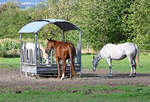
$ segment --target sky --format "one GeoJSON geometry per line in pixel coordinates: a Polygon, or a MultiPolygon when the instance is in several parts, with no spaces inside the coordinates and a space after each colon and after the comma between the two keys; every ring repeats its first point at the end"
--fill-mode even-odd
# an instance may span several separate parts
{"type": "Polygon", "coordinates": [[[36,5],[40,2],[45,1],[49,1],[47,0],[0,0],[0,4],[1,4],[5,3],[9,1],[12,2],[10,1],[15,2],[13,1],[20,2],[21,3],[21,7],[25,8],[27,6],[31,6],[36,5]]]}
{"type": "Polygon", "coordinates": [[[5,3],[9,1],[14,1],[24,3],[36,3],[44,1],[49,1],[47,0],[0,0],[0,4],[5,3]]]}
{"type": "Polygon", "coordinates": [[[35,2],[44,1],[42,0],[0,0],[0,2],[4,2],[13,1],[26,2],[35,2]]]}

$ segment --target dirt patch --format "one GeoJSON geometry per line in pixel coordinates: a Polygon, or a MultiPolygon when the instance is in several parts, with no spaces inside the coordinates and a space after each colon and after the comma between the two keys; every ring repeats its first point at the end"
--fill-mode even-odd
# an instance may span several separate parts
{"type": "MultiPolygon", "coordinates": [[[[84,69],[82,70],[82,74],[80,78],[73,78],[73,80],[71,80],[68,78],[67,78],[64,80],[59,80],[55,77],[41,77],[38,79],[37,79],[34,77],[26,77],[20,73],[19,69],[0,69],[0,88],[15,88],[16,90],[19,89],[24,89],[28,88],[32,89],[36,88],[40,86],[41,87],[52,87],[51,91],[56,91],[60,89],[57,87],[61,86],[63,88],[67,86],[68,87],[79,87],[82,85],[109,85],[113,86],[118,85],[150,85],[150,73],[144,74],[137,73],[137,75],[135,78],[131,78],[127,75],[129,75],[129,73],[126,73],[114,72],[113,76],[111,79],[108,75],[108,70],[98,70],[95,72],[94,72],[91,70],[84,69]]],[[[89,90],[87,93],[91,93],[89,90]]]]}

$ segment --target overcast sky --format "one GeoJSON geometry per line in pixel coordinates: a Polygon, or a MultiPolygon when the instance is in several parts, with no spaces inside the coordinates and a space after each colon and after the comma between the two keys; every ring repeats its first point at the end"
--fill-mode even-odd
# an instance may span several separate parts
{"type": "Polygon", "coordinates": [[[0,2],[5,2],[12,1],[25,2],[34,2],[45,1],[49,1],[47,0],[0,0],[0,2]]]}

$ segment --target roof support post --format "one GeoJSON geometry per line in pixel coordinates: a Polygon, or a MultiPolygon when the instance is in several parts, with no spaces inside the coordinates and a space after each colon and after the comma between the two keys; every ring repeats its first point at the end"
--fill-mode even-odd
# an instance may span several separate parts
{"type": "Polygon", "coordinates": [[[20,72],[22,72],[22,68],[23,56],[23,55],[22,42],[22,34],[20,32],[20,59],[21,57],[20,62],[20,72]]]}
{"type": "Polygon", "coordinates": [[[81,61],[81,57],[82,53],[81,55],[82,51],[81,53],[82,47],[82,31],[80,31],[80,40],[79,38],[80,42],[80,46],[81,44],[80,49],[80,59],[79,57],[80,61],[80,72],[81,70],[81,66],[82,68],[81,61]]]}
{"type": "Polygon", "coordinates": [[[41,62],[41,58],[40,60],[41,56],[40,51],[40,43],[37,44],[38,48],[37,50],[38,52],[37,56],[38,54],[38,64],[42,63],[41,62]]]}
{"type": "Polygon", "coordinates": [[[81,71],[81,65],[82,67],[81,62],[81,54],[82,42],[82,31],[80,31],[79,39],[78,52],[78,59],[80,66],[80,73],[81,71]]]}
{"type": "Polygon", "coordinates": [[[35,64],[37,64],[37,33],[35,33],[35,53],[34,54],[35,64]]]}
{"type": "Polygon", "coordinates": [[[50,53],[51,53],[51,64],[53,64],[53,62],[54,58],[53,60],[54,54],[54,50],[52,49],[50,53]]]}
{"type": "Polygon", "coordinates": [[[65,42],[65,40],[64,29],[62,32],[62,41],[65,42]]]}
{"type": "Polygon", "coordinates": [[[21,59],[20,62],[23,62],[23,58],[22,53],[23,55],[22,46],[22,34],[20,32],[20,55],[21,59]]]}

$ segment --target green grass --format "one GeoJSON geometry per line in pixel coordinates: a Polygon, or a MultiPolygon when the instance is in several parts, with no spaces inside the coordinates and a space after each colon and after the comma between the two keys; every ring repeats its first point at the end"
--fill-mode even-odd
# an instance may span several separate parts
{"type": "Polygon", "coordinates": [[[78,88],[70,88],[62,89],[54,91],[50,91],[46,90],[43,88],[38,88],[38,90],[30,89],[32,90],[25,90],[20,93],[16,93],[16,91],[14,90],[9,91],[9,89],[5,89],[1,89],[1,91],[5,91],[6,90],[6,92],[2,93],[0,93],[0,102],[149,102],[150,98],[150,88],[149,86],[145,87],[147,86],[105,86],[97,85],[95,86],[85,85],[78,88]]]}
{"type": "Polygon", "coordinates": [[[17,58],[0,58],[0,68],[19,68],[20,66],[20,58],[19,57],[17,58]]]}
{"type": "MultiPolygon", "coordinates": [[[[80,87],[76,88],[70,88],[66,86],[63,85],[63,87],[57,88],[60,90],[51,91],[52,87],[43,87],[31,88],[33,87],[27,88],[23,88],[19,89],[21,93],[15,93],[18,89],[8,88],[1,88],[0,91],[0,102],[149,102],[150,98],[150,86],[139,85],[135,86],[128,86],[130,85],[124,86],[105,86],[98,84],[100,85],[93,85],[95,86],[87,85],[81,85],[80,87]]],[[[0,58],[0,68],[19,68],[20,66],[20,58],[0,58]]],[[[141,54],[140,57],[140,65],[137,69],[138,72],[146,73],[150,73],[150,56],[141,54]]],[[[117,61],[113,61],[113,70],[125,72],[129,72],[130,71],[129,64],[127,59],[123,59],[125,60],[117,61]]],[[[85,68],[92,69],[92,59],[93,55],[82,55],[82,67],[85,68]]],[[[101,60],[98,65],[98,69],[107,69],[108,71],[108,66],[105,60],[101,60]]]]}
{"type": "MultiPolygon", "coordinates": [[[[20,66],[20,58],[0,58],[0,68],[19,68],[20,66]]],[[[140,54],[140,66],[137,67],[137,72],[145,73],[145,72],[149,73],[150,71],[150,55],[148,55],[140,54]]],[[[112,65],[114,66],[112,66],[114,71],[129,72],[130,72],[130,68],[129,63],[127,58],[123,59],[125,60],[115,61],[113,59],[112,65]]],[[[85,68],[92,69],[92,61],[93,55],[82,55],[82,68],[85,68]]],[[[108,66],[107,62],[103,59],[100,61],[99,62],[99,63],[97,67],[97,69],[104,69],[108,70],[108,66]]]]}

